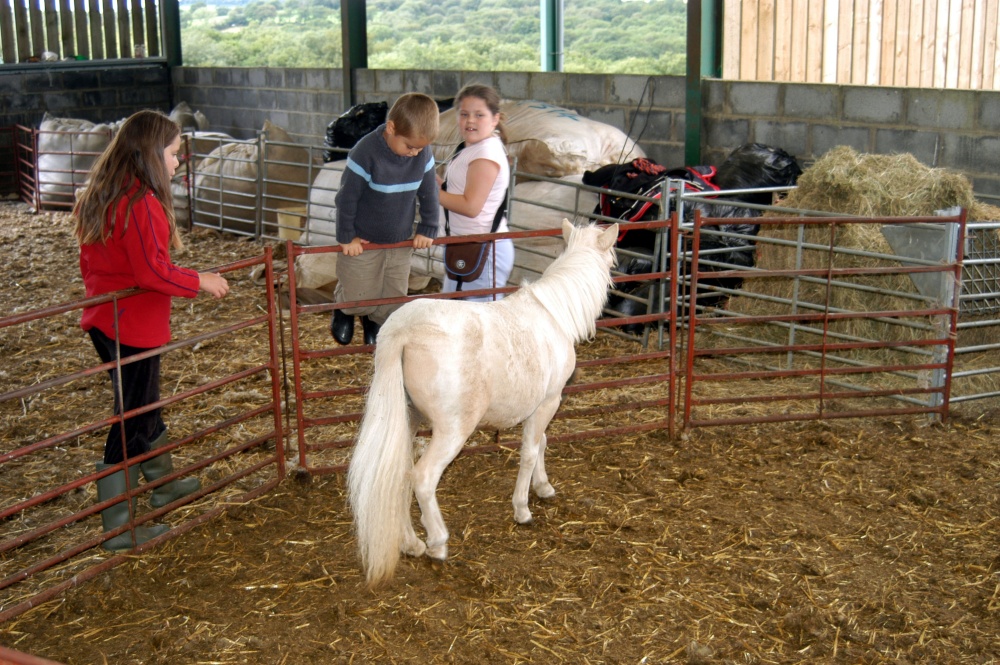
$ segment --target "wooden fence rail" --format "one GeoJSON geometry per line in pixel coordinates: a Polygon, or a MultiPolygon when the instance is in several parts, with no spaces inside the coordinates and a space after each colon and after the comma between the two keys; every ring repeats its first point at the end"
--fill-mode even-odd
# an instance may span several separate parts
{"type": "Polygon", "coordinates": [[[90,60],[147,57],[157,57],[161,54],[158,0],[0,0],[0,48],[3,64],[71,59],[90,60]]]}
{"type": "Polygon", "coordinates": [[[755,80],[935,88],[1000,90],[1000,52],[998,48],[998,19],[1000,0],[724,0],[723,77],[732,80],[755,80]]]}

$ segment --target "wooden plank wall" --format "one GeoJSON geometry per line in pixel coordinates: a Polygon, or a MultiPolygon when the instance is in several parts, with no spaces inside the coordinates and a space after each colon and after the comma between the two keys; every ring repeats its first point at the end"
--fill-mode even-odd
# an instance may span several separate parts
{"type": "Polygon", "coordinates": [[[54,54],[55,60],[72,59],[108,59],[142,57],[158,57],[161,52],[159,41],[160,29],[158,22],[159,8],[156,0],[39,0],[0,0],[0,49],[3,64],[39,61],[46,52],[54,54]],[[135,49],[138,44],[144,45],[144,53],[135,49]]]}
{"type": "Polygon", "coordinates": [[[723,57],[723,78],[731,80],[753,80],[958,89],[1000,90],[1000,0],[724,0],[723,57]]]}

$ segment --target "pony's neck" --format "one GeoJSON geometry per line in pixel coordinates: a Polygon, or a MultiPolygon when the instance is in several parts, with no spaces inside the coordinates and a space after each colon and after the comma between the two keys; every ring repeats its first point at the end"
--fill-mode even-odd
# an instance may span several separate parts
{"type": "Polygon", "coordinates": [[[533,300],[540,304],[566,336],[575,342],[591,337],[596,331],[595,322],[606,299],[609,275],[603,256],[595,250],[582,248],[568,250],[554,262],[538,281],[525,287],[533,300]]]}

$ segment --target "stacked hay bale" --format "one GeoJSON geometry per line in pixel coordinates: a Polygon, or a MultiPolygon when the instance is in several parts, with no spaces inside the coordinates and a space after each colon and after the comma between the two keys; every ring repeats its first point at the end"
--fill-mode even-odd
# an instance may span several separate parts
{"type": "MultiPolygon", "coordinates": [[[[878,217],[933,215],[935,210],[958,206],[968,207],[972,204],[971,188],[962,176],[923,166],[911,155],[861,155],[844,145],[831,151],[800,175],[797,188],[781,203],[781,207],[839,213],[847,216],[878,217]]],[[[804,249],[799,259],[795,244],[800,232],[798,225],[778,226],[764,224],[761,228],[756,253],[756,265],[764,270],[797,268],[818,269],[827,268],[832,259],[836,268],[874,267],[887,264],[883,258],[831,253],[825,249],[804,249]],[[793,244],[772,244],[769,239],[782,240],[793,244]]],[[[828,295],[825,284],[795,281],[785,278],[754,279],[743,287],[753,292],[783,299],[791,299],[795,288],[797,301],[822,304],[828,302],[832,308],[859,311],[871,310],[873,306],[883,309],[912,309],[914,305],[910,299],[885,297],[858,302],[866,294],[853,289],[834,287],[828,295]]],[[[806,226],[802,232],[802,243],[826,248],[831,242],[840,247],[888,255],[893,253],[881,230],[881,225],[845,224],[832,229],[827,226],[806,226]]],[[[856,277],[853,282],[888,291],[916,293],[911,281],[907,275],[856,277]]],[[[787,305],[771,301],[734,299],[733,305],[747,312],[786,313],[787,305]]],[[[854,329],[850,333],[867,337],[862,330],[854,329]]],[[[865,321],[854,321],[852,326],[865,326],[865,321]]]]}
{"type": "MultiPolygon", "coordinates": [[[[891,155],[862,154],[844,146],[831,150],[801,174],[796,188],[779,204],[785,208],[838,213],[847,216],[870,217],[933,216],[938,211],[960,206],[968,211],[968,221],[1000,221],[1000,209],[975,200],[969,180],[959,173],[925,166],[909,154],[891,155]]],[[[756,266],[764,270],[800,268],[810,269],[899,266],[879,224],[844,224],[835,226],[805,226],[802,241],[819,247],[801,251],[795,246],[801,234],[798,225],[762,226],[756,251],[756,266]],[[836,247],[870,254],[831,253],[827,248],[832,242],[836,247]],[[773,244],[772,240],[790,242],[784,245],[773,244]]],[[[828,292],[826,283],[779,278],[748,279],[743,286],[748,295],[731,299],[730,309],[751,315],[791,313],[791,305],[754,296],[810,303],[855,312],[909,310],[924,306],[913,299],[920,294],[908,274],[852,276],[840,279],[862,288],[831,287],[828,292]]],[[[847,336],[875,340],[902,340],[926,338],[926,333],[900,325],[889,325],[868,319],[851,319],[831,324],[830,330],[847,336]]],[[[996,337],[996,330],[989,328],[961,339],[959,345],[977,343],[968,337],[996,337]]],[[[818,341],[818,336],[798,336],[797,341],[818,341]]],[[[785,216],[773,211],[764,217],[785,216]]],[[[810,311],[799,307],[797,312],[810,311]]]]}
{"type": "Polygon", "coordinates": [[[936,210],[957,206],[972,209],[976,204],[970,183],[962,174],[925,166],[910,154],[886,155],[862,154],[844,145],[831,150],[803,172],[798,181],[797,189],[789,193],[783,206],[812,210],[842,213],[846,215],[880,217],[933,215],[936,210]]]}

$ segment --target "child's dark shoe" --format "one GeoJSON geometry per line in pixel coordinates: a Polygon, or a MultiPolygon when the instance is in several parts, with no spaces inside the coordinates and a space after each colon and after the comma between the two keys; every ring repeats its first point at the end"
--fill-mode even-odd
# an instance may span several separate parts
{"type": "Polygon", "coordinates": [[[371,345],[376,343],[377,336],[381,325],[373,321],[366,316],[361,317],[364,336],[364,343],[367,345],[371,345]]]}
{"type": "Polygon", "coordinates": [[[346,345],[350,343],[353,337],[354,331],[354,316],[344,313],[342,310],[338,309],[333,312],[330,328],[331,335],[340,345],[346,345]]]}

